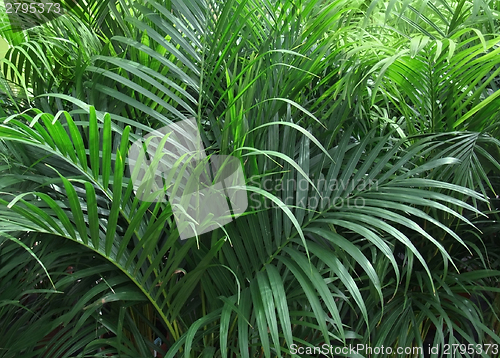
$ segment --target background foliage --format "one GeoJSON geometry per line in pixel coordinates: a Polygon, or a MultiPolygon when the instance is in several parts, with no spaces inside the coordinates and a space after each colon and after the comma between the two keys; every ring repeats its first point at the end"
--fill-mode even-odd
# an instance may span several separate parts
{"type": "MultiPolygon", "coordinates": [[[[365,1],[177,0],[132,0],[77,2],[67,14],[44,25],[22,32],[12,32],[4,15],[2,35],[9,43],[0,72],[0,323],[0,357],[257,357],[292,356],[291,345],[312,347],[327,343],[337,347],[360,343],[372,346],[417,347],[459,343],[500,343],[498,317],[499,267],[498,233],[500,62],[500,4],[492,0],[365,1]],[[181,242],[169,203],[142,203],[134,195],[126,156],[131,142],[157,128],[192,117],[196,118],[208,154],[230,154],[240,159],[245,169],[250,205],[244,215],[220,229],[181,242]]],[[[491,352],[475,356],[493,357],[491,352]]]]}

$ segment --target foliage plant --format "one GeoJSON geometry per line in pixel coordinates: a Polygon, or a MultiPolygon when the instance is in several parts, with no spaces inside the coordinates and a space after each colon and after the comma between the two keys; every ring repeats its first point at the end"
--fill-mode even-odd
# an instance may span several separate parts
{"type": "MultiPolygon", "coordinates": [[[[498,234],[500,62],[500,9],[497,0],[324,1],[302,0],[142,0],[90,1],[76,0],[65,15],[23,32],[13,32],[4,15],[1,34],[11,45],[0,65],[0,357],[298,357],[291,347],[346,347],[350,345],[424,348],[408,357],[442,357],[444,344],[500,344],[498,234]],[[238,157],[245,172],[249,206],[244,214],[222,228],[182,241],[169,203],[140,201],[135,195],[127,156],[131,143],[157,128],[195,117],[208,156],[220,154],[238,157]]],[[[493,357],[495,353],[465,351],[463,357],[493,357]]],[[[386,351],[370,357],[398,357],[386,351]]]]}

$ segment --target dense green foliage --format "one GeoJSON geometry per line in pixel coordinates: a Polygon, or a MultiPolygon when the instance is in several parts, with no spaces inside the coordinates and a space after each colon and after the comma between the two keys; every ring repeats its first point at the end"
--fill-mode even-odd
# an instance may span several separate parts
{"type": "MultiPolygon", "coordinates": [[[[500,82],[500,2],[493,0],[372,0],[293,1],[255,0],[145,0],[77,1],[71,12],[44,25],[22,32],[12,32],[5,16],[1,35],[10,43],[0,73],[0,357],[194,357],[261,357],[294,356],[292,346],[318,347],[325,343],[337,347],[364,344],[374,347],[423,347],[457,343],[500,343],[499,302],[500,246],[496,243],[498,229],[500,82]],[[134,194],[126,155],[132,142],[154,129],[195,117],[208,154],[229,154],[242,160],[250,204],[244,215],[216,230],[182,242],[169,203],[140,202],[134,194]]],[[[465,352],[462,357],[495,356],[492,352],[476,355],[465,352]]]]}

